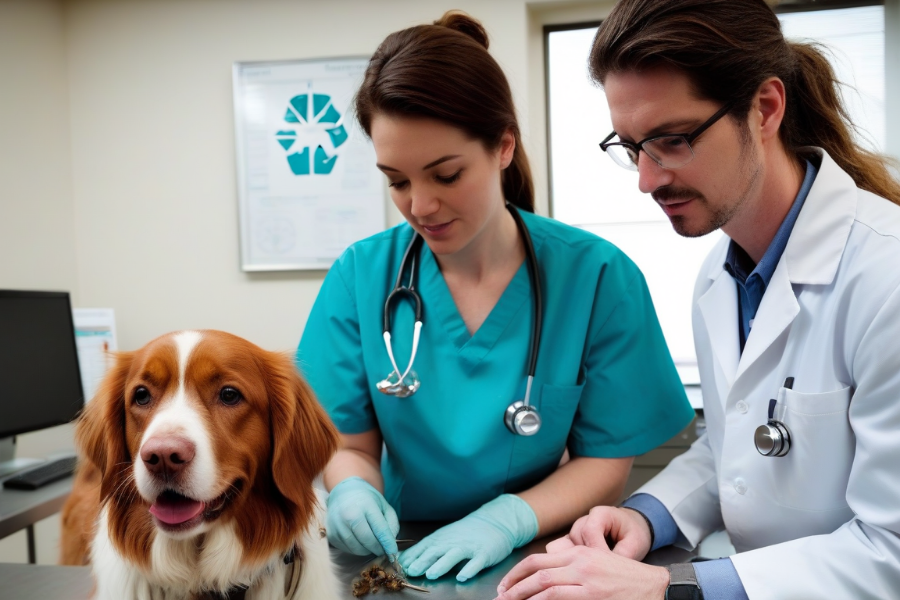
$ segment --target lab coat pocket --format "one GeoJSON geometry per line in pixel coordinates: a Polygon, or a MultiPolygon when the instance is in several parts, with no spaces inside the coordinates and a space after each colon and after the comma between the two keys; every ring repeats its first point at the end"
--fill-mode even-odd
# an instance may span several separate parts
{"type": "Polygon", "coordinates": [[[579,402],[585,385],[556,386],[544,384],[541,388],[540,396],[536,403],[542,420],[541,428],[537,434],[527,437],[515,436],[512,459],[506,487],[507,491],[519,491],[537,483],[555,470],[564,451],[579,402]]]}
{"type": "Polygon", "coordinates": [[[849,422],[848,412],[853,389],[846,387],[838,390],[821,393],[801,393],[791,390],[785,390],[782,420],[789,430],[791,437],[791,449],[787,456],[771,459],[774,477],[773,488],[778,503],[784,506],[809,511],[825,511],[845,508],[847,483],[855,452],[855,437],[849,422]]]}

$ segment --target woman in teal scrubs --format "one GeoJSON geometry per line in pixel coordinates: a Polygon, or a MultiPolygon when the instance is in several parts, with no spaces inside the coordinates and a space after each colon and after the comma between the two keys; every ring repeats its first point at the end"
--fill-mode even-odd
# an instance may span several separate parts
{"type": "MultiPolygon", "coordinates": [[[[507,80],[487,51],[487,36],[479,23],[460,13],[448,13],[438,23],[392,33],[375,52],[356,100],[359,122],[374,143],[379,168],[388,176],[391,197],[407,222],[350,246],[329,271],[307,323],[297,354],[297,363],[342,433],[343,446],[324,472],[328,498],[328,537],[335,546],[352,553],[395,554],[398,519],[452,521],[399,556],[409,575],[436,578],[468,558],[456,578],[463,582],[537,536],[563,529],[595,505],[615,503],[623,491],[633,457],[660,445],[686,426],[693,415],[668,352],[643,277],[635,265],[615,247],[596,236],[533,213],[533,188],[507,80]],[[424,238],[417,274],[425,321],[413,368],[421,384],[415,394],[400,398],[380,393],[376,385],[394,370],[382,336],[383,311],[406,249],[416,232],[424,238]],[[508,405],[525,397],[534,305],[524,241],[510,210],[519,212],[532,239],[542,284],[543,322],[531,398],[543,421],[535,436],[514,435],[503,422],[508,405]]],[[[401,299],[390,306],[393,353],[402,371],[411,356],[415,316],[412,304],[401,299]]]]}

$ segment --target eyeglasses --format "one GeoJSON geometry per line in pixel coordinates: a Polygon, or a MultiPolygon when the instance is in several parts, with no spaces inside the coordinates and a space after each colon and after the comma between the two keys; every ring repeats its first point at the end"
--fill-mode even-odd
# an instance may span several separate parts
{"type": "Polygon", "coordinates": [[[639,152],[642,150],[662,168],[671,169],[677,169],[690,162],[695,157],[690,144],[716,122],[728,113],[736,104],[732,101],[724,106],[705,122],[690,133],[658,135],[649,137],[638,143],[609,141],[618,134],[614,131],[599,144],[602,150],[606,152],[616,163],[625,168],[634,171],[638,169],[639,152]]]}

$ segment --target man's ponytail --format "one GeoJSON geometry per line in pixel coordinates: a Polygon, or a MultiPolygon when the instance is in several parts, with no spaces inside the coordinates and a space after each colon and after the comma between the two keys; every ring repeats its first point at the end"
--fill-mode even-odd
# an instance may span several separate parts
{"type": "Polygon", "coordinates": [[[817,146],[823,148],[860,188],[900,204],[900,185],[887,168],[890,160],[858,145],[853,138],[854,128],[841,98],[840,84],[822,49],[815,44],[787,42],[787,46],[796,57],[794,74],[786,84],[788,91],[788,109],[780,133],[786,148],[795,149],[804,146],[817,146]]]}

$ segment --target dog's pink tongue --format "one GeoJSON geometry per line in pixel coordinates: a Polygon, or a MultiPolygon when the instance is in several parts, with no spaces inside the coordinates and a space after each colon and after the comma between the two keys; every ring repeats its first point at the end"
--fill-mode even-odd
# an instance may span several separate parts
{"type": "Polygon", "coordinates": [[[164,492],[150,507],[150,513],[164,523],[171,525],[175,525],[183,523],[195,517],[203,511],[204,507],[203,503],[169,492],[164,492]]]}

